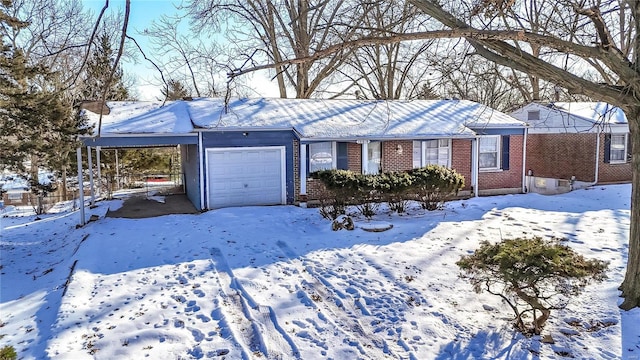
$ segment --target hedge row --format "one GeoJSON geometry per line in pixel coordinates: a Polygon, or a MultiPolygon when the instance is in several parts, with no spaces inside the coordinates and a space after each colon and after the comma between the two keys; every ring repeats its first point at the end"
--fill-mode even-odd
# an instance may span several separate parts
{"type": "Polygon", "coordinates": [[[379,174],[358,174],[348,170],[323,170],[312,173],[311,177],[319,180],[326,186],[326,192],[320,195],[321,214],[328,218],[334,219],[339,215],[344,214],[346,205],[355,205],[365,217],[371,217],[381,202],[387,202],[392,210],[401,213],[405,211],[406,203],[411,200],[420,202],[424,209],[433,210],[441,208],[445,202],[456,196],[459,190],[464,187],[464,177],[453,170],[439,165],[431,165],[424,167],[401,172],[386,172],[379,174]]]}

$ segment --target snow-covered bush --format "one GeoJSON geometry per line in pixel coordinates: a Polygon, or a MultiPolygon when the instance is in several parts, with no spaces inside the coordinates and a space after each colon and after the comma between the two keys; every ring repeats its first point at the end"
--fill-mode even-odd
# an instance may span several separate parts
{"type": "Polygon", "coordinates": [[[593,281],[603,281],[606,277],[605,272],[609,263],[598,260],[588,260],[569,247],[561,244],[558,239],[546,240],[540,237],[529,239],[520,238],[503,240],[495,245],[483,240],[473,254],[464,256],[456,263],[462,271],[460,277],[469,281],[476,292],[486,291],[491,294],[501,297],[511,308],[515,314],[514,323],[515,327],[524,334],[539,334],[549,317],[551,311],[564,308],[571,297],[577,296],[587,284],[593,281]],[[526,314],[531,316],[531,324],[525,324],[526,314]]]}
{"type": "Polygon", "coordinates": [[[410,191],[412,189],[413,179],[411,175],[406,172],[387,172],[379,175],[378,183],[383,200],[387,202],[391,210],[400,213],[404,213],[406,208],[407,202],[411,200],[410,191]]]}
{"type": "Polygon", "coordinates": [[[347,205],[353,202],[354,193],[358,188],[354,188],[355,184],[355,178],[356,174],[347,170],[322,170],[311,173],[312,177],[319,180],[323,183],[325,188],[318,193],[317,197],[320,204],[320,213],[323,217],[334,221],[339,215],[345,214],[345,210],[347,205]]]}
{"type": "Polygon", "coordinates": [[[425,167],[403,172],[386,172],[379,174],[358,174],[348,170],[325,170],[314,172],[310,175],[323,183],[326,191],[320,193],[318,199],[320,203],[322,216],[333,220],[339,215],[344,214],[346,205],[355,205],[363,216],[370,217],[374,215],[381,201],[387,201],[391,209],[398,212],[404,212],[408,200],[418,200],[426,210],[435,210],[441,208],[445,201],[451,200],[464,185],[464,177],[451,169],[436,165],[430,165],[425,167]]]}
{"type": "Polygon", "coordinates": [[[438,165],[429,165],[424,167],[411,170],[408,173],[412,182],[410,191],[414,196],[414,200],[419,201],[424,209],[429,210],[441,209],[445,202],[453,199],[464,186],[464,177],[454,170],[438,165]]]}

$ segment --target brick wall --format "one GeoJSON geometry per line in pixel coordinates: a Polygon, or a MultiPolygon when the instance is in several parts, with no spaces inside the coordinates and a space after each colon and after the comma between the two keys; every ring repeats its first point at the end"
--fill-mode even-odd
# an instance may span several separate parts
{"type": "Polygon", "coordinates": [[[632,178],[632,166],[630,162],[619,164],[604,163],[604,154],[605,148],[604,144],[605,140],[605,134],[600,134],[600,140],[601,142],[599,158],[599,174],[598,183],[610,183],[631,182],[632,178]]]}
{"type": "Polygon", "coordinates": [[[348,166],[348,170],[352,171],[359,174],[362,172],[362,167],[361,163],[362,157],[362,145],[355,143],[347,143],[348,166]]]}
{"type": "Polygon", "coordinates": [[[404,140],[405,141],[396,140],[392,141],[384,141],[382,144],[382,172],[393,171],[403,171],[412,169],[413,165],[413,142],[404,140]]]}
{"type": "Polygon", "coordinates": [[[451,168],[463,176],[465,180],[465,187],[461,190],[470,190],[473,185],[471,178],[472,165],[471,161],[472,147],[472,140],[463,140],[453,139],[451,146],[451,168]]]}
{"type": "Polygon", "coordinates": [[[320,180],[312,179],[307,179],[307,199],[310,200],[316,200],[318,199],[320,194],[326,191],[326,187],[324,185],[320,180]]]}
{"type": "MultiPolygon", "coordinates": [[[[595,180],[595,164],[596,134],[577,134],[529,134],[527,140],[527,170],[532,170],[533,176],[562,179],[570,179],[574,175],[578,181],[591,182],[595,180]]],[[[601,140],[601,152],[600,159],[603,159],[604,153],[604,135],[601,140]]]]}
{"type": "MultiPolygon", "coordinates": [[[[299,162],[299,141],[294,141],[294,165],[295,187],[296,191],[295,202],[301,202],[316,199],[318,194],[325,189],[323,184],[319,181],[307,177],[307,183],[306,196],[300,196],[300,185],[299,162]]],[[[348,169],[356,173],[361,173],[361,155],[362,157],[361,145],[356,143],[347,143],[348,169]]]]}
{"type": "Polygon", "coordinates": [[[523,160],[522,156],[523,144],[524,135],[510,135],[509,158],[509,170],[489,171],[480,171],[478,180],[479,191],[498,189],[505,189],[522,188],[522,168],[523,160]]]}

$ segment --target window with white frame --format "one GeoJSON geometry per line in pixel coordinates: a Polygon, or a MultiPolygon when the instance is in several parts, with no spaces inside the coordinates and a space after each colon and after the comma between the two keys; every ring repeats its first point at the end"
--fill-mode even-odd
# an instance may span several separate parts
{"type": "Polygon", "coordinates": [[[530,121],[535,121],[540,120],[540,111],[538,110],[531,110],[527,112],[527,120],[530,121]]]}
{"type": "Polygon", "coordinates": [[[451,155],[451,139],[440,139],[438,140],[416,141],[413,142],[413,166],[416,168],[428,165],[440,165],[446,167],[450,167],[451,165],[450,161],[451,155]]]}
{"type": "Polygon", "coordinates": [[[328,170],[334,168],[335,159],[336,159],[334,146],[332,142],[324,142],[320,143],[313,143],[309,144],[309,172],[313,172],[321,170],[328,170]]]}
{"type": "Polygon", "coordinates": [[[376,174],[380,173],[381,169],[381,142],[377,141],[372,141],[368,143],[367,152],[367,173],[372,174],[376,174]]]}
{"type": "Polygon", "coordinates": [[[610,163],[625,163],[627,159],[627,134],[611,134],[610,153],[610,163]]]}
{"type": "Polygon", "coordinates": [[[494,169],[498,169],[500,164],[500,136],[482,136],[479,140],[479,168],[487,170],[494,169]]]}

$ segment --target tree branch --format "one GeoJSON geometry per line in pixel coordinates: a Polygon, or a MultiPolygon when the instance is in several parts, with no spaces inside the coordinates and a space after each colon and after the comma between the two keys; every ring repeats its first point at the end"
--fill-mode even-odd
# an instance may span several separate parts
{"type": "MultiPolygon", "coordinates": [[[[144,59],[151,63],[158,71],[160,75],[162,81],[165,86],[165,88],[168,95],[169,92],[169,87],[168,83],[164,77],[163,71],[160,68],[154,61],[147,57],[145,53],[140,46],[136,40],[132,37],[126,34],[126,38],[132,41],[136,46],[142,55],[144,59]]],[[[166,96],[164,100],[165,102],[166,100],[166,96]]],[[[164,101],[163,104],[164,105],[164,101]]]]}
{"type": "MultiPolygon", "coordinates": [[[[124,19],[121,34],[120,44],[117,55],[112,68],[110,74],[104,87],[102,96],[100,104],[101,107],[104,107],[106,101],[106,97],[114,75],[117,70],[119,62],[124,50],[124,45],[126,37],[130,11],[131,0],[126,0],[125,9],[124,19]]],[[[103,111],[100,111],[98,123],[98,132],[97,137],[100,137],[101,133],[101,125],[102,123],[103,111]]]]}
{"type": "MultiPolygon", "coordinates": [[[[572,43],[554,37],[527,33],[523,32],[521,37],[502,38],[484,38],[476,36],[464,36],[481,56],[497,63],[541,78],[566,88],[573,92],[584,94],[624,108],[635,105],[637,101],[633,93],[635,84],[630,84],[628,88],[624,89],[617,87],[593,82],[582,78],[516,48],[503,40],[518,40],[530,42],[539,42],[546,47],[550,47],[568,54],[572,54],[585,58],[594,58],[599,60],[617,74],[622,81],[638,78],[638,73],[628,59],[624,58],[620,52],[613,49],[609,51],[600,46],[596,47],[590,47],[572,43]]],[[[431,0],[408,0],[420,9],[435,18],[447,27],[482,34],[482,30],[475,29],[446,11],[439,5],[431,0]]],[[[503,34],[509,32],[497,31],[503,34]]]]}

